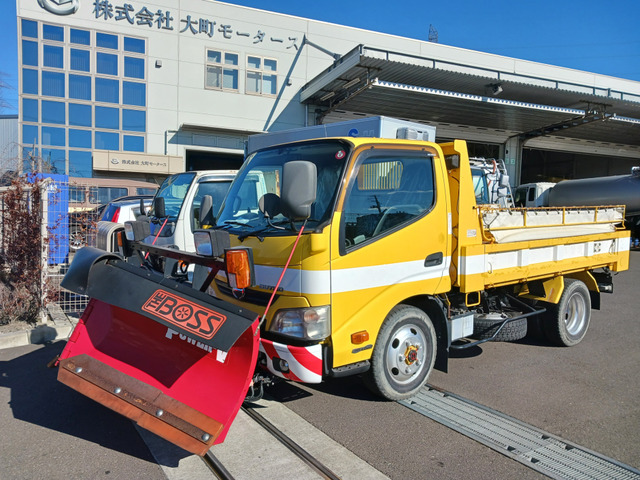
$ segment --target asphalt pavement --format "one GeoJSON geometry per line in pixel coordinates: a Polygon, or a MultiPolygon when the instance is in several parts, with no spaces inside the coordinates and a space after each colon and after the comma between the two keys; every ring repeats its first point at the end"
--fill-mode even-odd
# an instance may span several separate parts
{"type": "MultiPolygon", "coordinates": [[[[631,269],[616,276],[613,295],[602,295],[602,310],[594,311],[589,332],[581,344],[571,348],[554,347],[542,341],[528,339],[511,343],[489,343],[450,359],[449,373],[433,372],[429,382],[631,466],[640,468],[640,380],[637,374],[640,363],[638,308],[640,304],[640,252],[632,251],[631,269]]],[[[131,422],[57,382],[57,371],[45,365],[62,350],[65,324],[61,317],[31,339],[52,340],[40,345],[26,344],[0,349],[0,479],[154,479],[211,478],[199,459],[134,426],[131,422]]],[[[260,405],[271,421],[324,461],[345,480],[353,478],[417,478],[450,479],[505,478],[536,479],[542,475],[396,403],[382,401],[372,396],[357,378],[345,378],[315,386],[281,383],[271,390],[272,397],[260,405]]],[[[284,460],[290,455],[241,413],[224,444],[212,450],[238,479],[315,478],[307,470],[284,460]]]]}

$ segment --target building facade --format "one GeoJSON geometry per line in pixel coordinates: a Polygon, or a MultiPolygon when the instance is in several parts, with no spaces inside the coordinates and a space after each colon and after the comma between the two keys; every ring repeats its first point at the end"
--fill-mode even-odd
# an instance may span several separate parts
{"type": "MultiPolygon", "coordinates": [[[[521,177],[528,150],[550,152],[552,159],[568,155],[575,175],[576,158],[593,155],[606,160],[610,174],[640,163],[640,83],[514,59],[207,0],[156,0],[152,2],[119,0],[17,0],[19,83],[19,139],[25,168],[32,168],[40,161],[56,172],[78,177],[109,176],[149,180],[185,170],[237,168],[242,163],[244,143],[248,135],[364,116],[390,115],[436,126],[439,138],[466,138],[478,153],[504,157],[515,179],[521,177]],[[550,127],[589,117],[583,136],[562,137],[550,127]],[[502,97],[489,111],[485,109],[498,94],[502,97]],[[595,112],[608,121],[596,126],[595,112]],[[615,119],[616,135],[607,136],[615,119]],[[613,105],[615,111],[600,109],[600,105],[613,105]],[[405,108],[397,98],[411,99],[405,108]],[[403,93],[398,86],[416,87],[403,93]]],[[[533,153],[537,163],[548,161],[533,153]]]]}

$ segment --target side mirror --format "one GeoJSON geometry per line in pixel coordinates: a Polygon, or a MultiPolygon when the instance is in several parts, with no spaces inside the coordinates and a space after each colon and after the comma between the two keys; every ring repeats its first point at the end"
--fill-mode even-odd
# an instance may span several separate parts
{"type": "Polygon", "coordinates": [[[508,175],[505,174],[500,177],[500,187],[509,187],[510,179],[508,175]]]}
{"type": "Polygon", "coordinates": [[[280,207],[283,214],[288,218],[292,220],[303,220],[311,217],[311,205],[316,201],[317,175],[317,169],[315,163],[299,160],[285,163],[283,167],[280,207]]]}
{"type": "Polygon", "coordinates": [[[213,204],[212,195],[204,195],[201,201],[199,215],[199,219],[200,225],[213,225],[213,216],[212,212],[213,204]]]}
{"type": "Polygon", "coordinates": [[[166,217],[165,206],[165,202],[163,197],[156,197],[153,201],[153,206],[154,216],[157,218],[162,218],[166,217]]]}
{"type": "Polygon", "coordinates": [[[148,220],[144,199],[141,198],[140,201],[139,210],[140,208],[140,213],[136,218],[137,221],[148,221],[148,220]]]}
{"type": "Polygon", "coordinates": [[[280,213],[281,213],[280,197],[273,193],[267,193],[259,199],[259,208],[266,218],[272,219],[280,213]]]}

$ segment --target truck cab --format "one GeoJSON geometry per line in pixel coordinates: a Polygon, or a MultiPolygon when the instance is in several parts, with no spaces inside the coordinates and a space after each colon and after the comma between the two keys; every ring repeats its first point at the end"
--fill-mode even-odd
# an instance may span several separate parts
{"type": "Polygon", "coordinates": [[[237,171],[233,170],[221,170],[219,171],[193,171],[172,175],[166,178],[155,195],[152,208],[149,214],[151,225],[151,234],[147,242],[162,246],[174,246],[186,252],[195,252],[193,233],[197,229],[209,227],[214,224],[216,214],[237,171]],[[203,200],[207,196],[211,197],[212,203],[209,212],[200,212],[203,200]]]}
{"type": "Polygon", "coordinates": [[[520,185],[516,188],[514,201],[516,207],[524,207],[528,208],[537,207],[545,207],[549,205],[548,196],[549,196],[549,192],[556,184],[552,182],[539,182],[535,183],[529,183],[520,185]]]}

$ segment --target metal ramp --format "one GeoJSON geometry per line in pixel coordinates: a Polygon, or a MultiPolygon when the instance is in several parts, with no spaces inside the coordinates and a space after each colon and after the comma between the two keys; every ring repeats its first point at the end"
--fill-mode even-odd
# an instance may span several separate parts
{"type": "Polygon", "coordinates": [[[487,446],[553,479],[578,479],[636,480],[640,479],[640,471],[636,469],[552,435],[494,410],[458,396],[427,385],[412,399],[399,402],[407,407],[487,446]]]}

